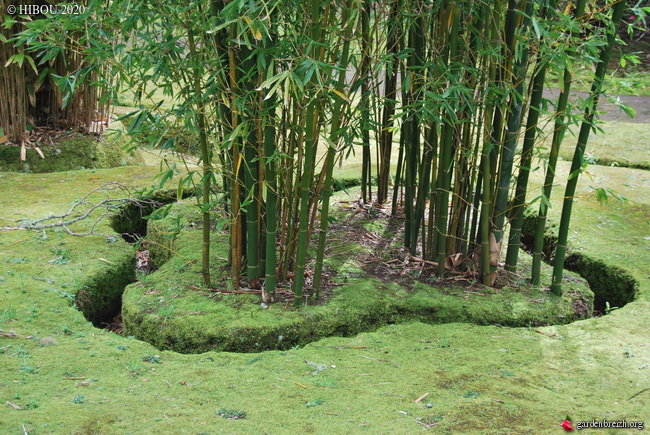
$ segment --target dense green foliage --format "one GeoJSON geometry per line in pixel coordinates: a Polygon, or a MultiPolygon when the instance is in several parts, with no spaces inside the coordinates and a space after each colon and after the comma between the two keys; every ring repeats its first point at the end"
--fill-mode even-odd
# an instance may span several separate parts
{"type": "MultiPolygon", "coordinates": [[[[550,181],[539,196],[541,223],[548,203],[557,154],[566,126],[577,123],[586,113],[585,129],[593,127],[592,119],[624,5],[618,0],[603,5],[588,0],[568,5],[551,0],[467,1],[453,2],[414,0],[324,2],[279,0],[264,2],[228,1],[169,3],[114,1],[106,5],[91,1],[87,14],[72,17],[92,42],[87,59],[103,65],[104,82],[132,88],[142,105],[131,117],[129,132],[172,151],[181,145],[172,133],[180,125],[197,139],[202,170],[179,179],[178,190],[197,185],[197,203],[202,213],[202,285],[211,286],[210,241],[213,225],[230,228],[231,283],[236,288],[265,286],[268,293],[292,276],[296,305],[302,305],[309,245],[315,230],[319,237],[312,291],[304,297],[317,298],[328,229],[332,171],[338,156],[346,156],[360,143],[363,151],[362,201],[372,201],[371,143],[377,146],[377,202],[386,202],[393,174],[393,215],[404,217],[404,244],[412,254],[437,263],[439,278],[455,267],[477,268],[483,284],[494,284],[502,245],[509,244],[508,269],[516,272],[523,207],[532,200],[526,198],[531,158],[543,138],[539,118],[548,116],[557,124],[548,168],[550,181]],[[578,70],[588,70],[597,65],[591,97],[580,107],[565,106],[570,85],[578,70]],[[557,104],[541,97],[547,72],[564,76],[565,87],[557,104]],[[157,100],[146,84],[163,89],[168,101],[157,100]],[[398,143],[397,173],[391,173],[394,143],[398,143]],[[504,243],[508,220],[515,220],[509,242],[504,243]],[[525,135],[522,159],[517,161],[519,137],[525,135]],[[519,171],[515,199],[511,200],[512,180],[519,171]]],[[[29,28],[22,37],[42,59],[60,42],[60,18],[50,17],[29,28]]],[[[581,135],[570,184],[585,166],[582,153],[588,136],[581,135]]],[[[558,256],[554,292],[559,293],[563,256],[558,256]]],[[[176,174],[171,166],[158,178],[161,186],[176,174]]],[[[534,282],[539,274],[539,261],[533,269],[534,282]]],[[[570,215],[570,197],[565,207],[570,215]]],[[[643,9],[633,10],[641,18],[643,9]]]]}

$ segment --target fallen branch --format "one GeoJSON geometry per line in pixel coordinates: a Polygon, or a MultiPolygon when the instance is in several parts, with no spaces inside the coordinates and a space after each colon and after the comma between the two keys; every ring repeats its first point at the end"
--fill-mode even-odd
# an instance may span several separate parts
{"type": "Polygon", "coordinates": [[[553,338],[557,337],[557,334],[550,334],[537,330],[534,331],[536,332],[543,335],[553,338]]]}
{"type": "Polygon", "coordinates": [[[6,246],[8,246],[8,247],[16,245],[25,241],[30,240],[30,238],[26,238],[24,239],[23,239],[19,241],[12,243],[6,246]]]}
{"type": "Polygon", "coordinates": [[[20,410],[23,409],[19,406],[11,402],[7,401],[5,403],[10,406],[16,410],[20,410]]]}
{"type": "Polygon", "coordinates": [[[423,259],[418,257],[410,256],[409,255],[409,259],[410,261],[422,263],[430,265],[434,267],[438,267],[439,263],[437,262],[426,260],[423,259]]]}
{"type": "Polygon", "coordinates": [[[26,338],[26,337],[15,333],[12,331],[6,331],[0,330],[0,336],[14,338],[26,338]]]}
{"type": "Polygon", "coordinates": [[[629,398],[627,399],[630,400],[635,397],[646,391],[650,390],[650,388],[646,388],[638,392],[629,398]]]}
{"type": "Polygon", "coordinates": [[[429,394],[430,393],[425,393],[425,394],[416,399],[414,403],[418,403],[428,396],[429,394]]]}
{"type": "Polygon", "coordinates": [[[245,289],[237,290],[214,289],[210,288],[204,289],[194,286],[188,285],[185,287],[192,290],[201,291],[207,291],[218,294],[262,294],[262,290],[245,289]]]}
{"type": "Polygon", "coordinates": [[[108,235],[103,233],[95,232],[95,228],[104,217],[119,212],[124,205],[135,205],[142,208],[146,205],[160,206],[158,202],[151,200],[136,199],[128,187],[116,182],[108,182],[94,189],[81,199],[74,203],[67,213],[59,215],[51,215],[45,218],[34,220],[25,220],[20,224],[20,228],[35,230],[58,227],[62,227],[69,234],[75,236],[100,235],[106,237],[115,237],[115,234],[108,235]],[[69,226],[82,220],[90,218],[95,210],[105,210],[94,221],[89,231],[84,233],[78,233],[71,230],[69,226]],[[97,203],[92,202],[89,198],[96,193],[102,193],[106,198],[97,203]],[[127,196],[119,198],[109,198],[109,192],[118,191],[127,196]],[[80,206],[85,206],[89,207],[85,211],[77,210],[80,206]],[[56,221],[53,223],[48,223],[52,221],[56,221]]]}
{"type": "Polygon", "coordinates": [[[443,422],[428,423],[424,423],[421,421],[417,419],[416,418],[416,423],[420,424],[426,427],[427,428],[435,427],[436,426],[443,422]]]}

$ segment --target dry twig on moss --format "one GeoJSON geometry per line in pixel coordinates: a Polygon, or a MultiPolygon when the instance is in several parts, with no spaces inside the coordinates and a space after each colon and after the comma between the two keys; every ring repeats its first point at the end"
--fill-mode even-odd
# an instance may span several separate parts
{"type": "Polygon", "coordinates": [[[115,234],[107,234],[96,232],[95,229],[102,219],[110,215],[119,213],[125,205],[133,205],[139,207],[152,206],[156,207],[161,204],[153,200],[138,199],[128,187],[117,182],[108,182],[90,191],[86,196],[74,202],[72,206],[66,213],[59,215],[51,215],[45,218],[34,220],[25,220],[21,222],[18,228],[34,230],[61,227],[67,231],[70,235],[77,236],[98,235],[106,237],[115,237],[115,234]],[[70,229],[70,225],[89,218],[94,220],[89,231],[85,232],[75,232],[70,229]],[[96,203],[91,198],[94,194],[101,194],[106,198],[96,203]],[[116,192],[124,196],[117,198],[110,198],[116,192]],[[98,217],[95,213],[97,211],[102,211],[98,217]],[[82,207],[86,207],[85,211],[82,207]]]}

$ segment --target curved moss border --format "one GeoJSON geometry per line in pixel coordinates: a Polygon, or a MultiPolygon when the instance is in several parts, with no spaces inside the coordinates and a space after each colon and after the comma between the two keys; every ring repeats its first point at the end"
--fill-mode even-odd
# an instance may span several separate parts
{"type": "MultiPolygon", "coordinates": [[[[583,279],[568,272],[564,297],[554,297],[548,291],[521,286],[514,288],[506,287],[498,290],[482,287],[478,290],[450,286],[436,287],[416,282],[410,287],[369,277],[354,278],[334,289],[334,295],[327,304],[295,310],[280,303],[272,304],[267,310],[260,305],[260,297],[255,295],[216,295],[194,289],[198,280],[200,232],[195,229],[193,223],[198,221],[194,204],[173,205],[171,214],[148,230],[152,240],[167,240],[164,250],[175,253],[158,271],[127,287],[123,297],[122,315],[125,334],[148,342],[159,348],[184,353],[199,353],[211,350],[245,352],[290,348],[330,336],[349,336],[390,324],[416,320],[430,324],[464,322],[482,325],[495,324],[506,326],[533,326],[567,323],[590,316],[593,306],[593,295],[583,279]],[[179,230],[180,221],[186,227],[175,237],[168,237],[179,230]]],[[[362,271],[354,259],[358,255],[347,255],[344,261],[337,263],[330,259],[330,265],[343,276],[360,276],[362,271]]],[[[227,258],[226,235],[221,238],[215,236],[212,247],[213,258],[227,258]]],[[[225,263],[214,262],[212,270],[224,269],[225,263]]],[[[353,245],[360,253],[364,247],[353,245]]]]}
{"type": "MultiPolygon", "coordinates": [[[[586,279],[595,295],[594,308],[605,313],[606,303],[619,308],[634,300],[639,291],[639,281],[623,268],[606,263],[602,260],[594,258],[583,252],[572,252],[569,245],[564,265],[566,270],[575,272],[586,279]]],[[[522,231],[522,243],[527,246],[532,246],[534,242],[534,235],[537,224],[537,210],[533,208],[525,209],[522,231]]],[[[557,226],[549,221],[544,236],[543,258],[548,262],[553,258],[557,242],[557,226]]]]}

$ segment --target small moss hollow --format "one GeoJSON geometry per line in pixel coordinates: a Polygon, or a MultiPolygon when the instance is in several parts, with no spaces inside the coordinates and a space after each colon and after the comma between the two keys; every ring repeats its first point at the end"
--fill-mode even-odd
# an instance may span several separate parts
{"type": "MultiPolygon", "coordinates": [[[[108,262],[107,266],[81,283],[75,299],[75,304],[87,320],[98,326],[110,320],[122,310],[122,297],[125,288],[136,280],[135,264],[136,260],[133,250],[129,245],[126,245],[117,258],[108,262]]],[[[163,204],[176,200],[176,192],[166,191],[161,190],[142,198],[147,201],[142,205],[130,204],[121,208],[120,212],[109,217],[109,224],[113,230],[121,234],[126,241],[131,243],[147,236],[148,216],[163,204]]],[[[157,255],[156,260],[163,264],[165,260],[162,255],[157,255]]],[[[169,248],[161,251],[169,257],[169,248]]],[[[154,252],[159,244],[152,244],[154,252]]],[[[169,244],[166,238],[160,237],[169,244]]]]}
{"type": "MultiPolygon", "coordinates": [[[[177,191],[163,190],[159,190],[139,198],[140,203],[131,203],[122,207],[119,212],[110,216],[109,223],[112,229],[123,236],[127,242],[133,243],[147,235],[149,225],[156,226],[157,219],[150,219],[151,214],[164,205],[177,201],[177,191]]],[[[166,256],[168,258],[167,249],[163,248],[158,248],[158,244],[162,243],[169,244],[166,240],[163,230],[153,232],[157,235],[148,239],[152,241],[152,245],[149,249],[152,256],[159,260],[166,256]]],[[[183,193],[183,198],[187,198],[193,195],[193,190],[185,190],[183,193]]],[[[161,265],[167,259],[160,261],[161,265]]]]}
{"type": "Polygon", "coordinates": [[[118,258],[112,260],[110,266],[105,267],[98,273],[86,279],[80,286],[75,299],[75,304],[87,320],[91,321],[97,327],[104,321],[112,318],[120,312],[122,303],[121,298],[125,287],[136,280],[135,271],[135,259],[129,246],[127,247],[118,258]]]}
{"type": "Polygon", "coordinates": [[[595,296],[595,302],[594,309],[604,313],[608,302],[611,307],[621,307],[634,300],[639,290],[639,283],[630,273],[623,269],[615,266],[610,265],[599,259],[594,259],[583,253],[571,253],[565,260],[565,267],[569,270],[577,272],[588,281],[595,296]]]}

